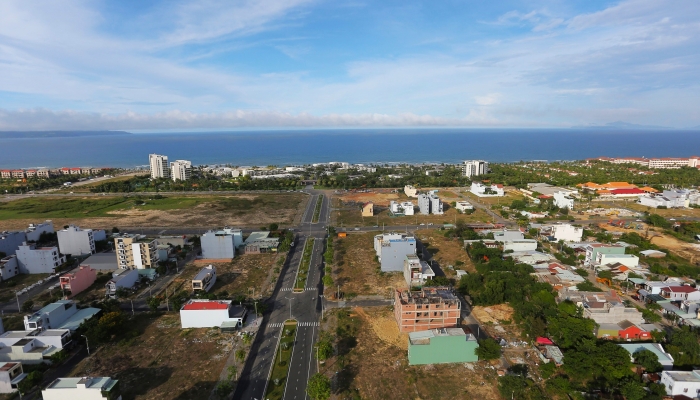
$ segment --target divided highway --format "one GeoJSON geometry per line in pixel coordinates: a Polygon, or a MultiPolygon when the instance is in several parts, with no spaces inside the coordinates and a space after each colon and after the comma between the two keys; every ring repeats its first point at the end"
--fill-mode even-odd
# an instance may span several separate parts
{"type": "Polygon", "coordinates": [[[265,317],[250,351],[250,355],[242,371],[234,398],[249,400],[264,398],[278,341],[282,332],[282,324],[290,318],[298,322],[296,339],[290,364],[289,375],[285,383],[284,398],[298,400],[307,399],[306,388],[309,377],[315,373],[316,364],[313,359],[313,346],[318,336],[322,302],[322,287],[321,280],[323,272],[322,258],[329,216],[329,201],[327,196],[319,197],[320,191],[306,189],[311,195],[300,226],[296,227],[297,238],[282,269],[280,278],[268,302],[272,312],[265,317]],[[293,292],[294,284],[303,253],[304,245],[310,237],[315,238],[308,276],[304,291],[299,293],[293,292]],[[322,201],[318,223],[312,223],[313,214],[318,201],[322,201]]]}

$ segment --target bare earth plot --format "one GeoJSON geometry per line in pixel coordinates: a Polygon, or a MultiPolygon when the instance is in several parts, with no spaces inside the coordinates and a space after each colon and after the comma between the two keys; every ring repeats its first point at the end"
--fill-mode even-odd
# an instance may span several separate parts
{"type": "Polygon", "coordinates": [[[224,366],[227,358],[238,338],[232,334],[221,333],[216,329],[180,329],[180,322],[177,313],[153,317],[148,315],[138,316],[134,322],[143,333],[136,338],[118,343],[106,345],[78,364],[69,376],[110,376],[119,380],[124,399],[194,399],[207,399],[215,385],[224,366]]]}
{"type": "MultiPolygon", "coordinates": [[[[413,203],[416,214],[412,216],[394,216],[390,214],[387,201],[381,200],[389,196],[401,197],[402,200],[409,200],[404,194],[361,193],[348,196],[335,197],[332,201],[331,222],[334,226],[342,227],[369,226],[380,226],[417,225],[421,223],[440,225],[446,223],[454,223],[458,218],[468,222],[488,222],[492,218],[483,211],[478,209],[470,215],[461,214],[446,201],[444,202],[444,215],[424,215],[419,213],[416,199],[410,199],[413,203]],[[375,205],[375,215],[371,217],[362,217],[360,209],[362,202],[372,200],[375,205]],[[364,201],[355,201],[359,199],[364,201]]],[[[459,199],[455,198],[449,202],[459,199]]]]}
{"type": "Polygon", "coordinates": [[[522,333],[516,324],[513,318],[514,309],[508,304],[499,304],[490,306],[474,306],[472,309],[472,315],[479,321],[490,336],[503,338],[509,341],[513,341],[522,339],[522,333]]]}
{"type": "Polygon", "coordinates": [[[428,247],[428,251],[433,255],[433,259],[438,262],[442,269],[448,277],[453,277],[456,273],[452,270],[445,268],[449,265],[452,265],[456,271],[457,268],[471,273],[476,271],[474,265],[464,249],[463,242],[461,239],[449,239],[444,236],[441,231],[426,229],[424,230],[418,230],[415,232],[416,236],[422,243],[428,247]]]}
{"type": "Polygon", "coordinates": [[[402,273],[379,273],[379,264],[375,259],[376,253],[373,247],[373,238],[380,232],[366,232],[364,233],[349,233],[347,237],[336,239],[335,244],[335,267],[333,273],[335,284],[340,286],[341,291],[347,295],[379,295],[390,296],[392,288],[402,288],[407,286],[402,273]]]}
{"type": "Polygon", "coordinates": [[[264,226],[270,223],[293,225],[300,215],[308,196],[296,193],[271,194],[210,195],[176,196],[153,199],[146,194],[138,199],[111,196],[55,198],[47,197],[26,198],[10,202],[0,203],[0,230],[24,229],[29,223],[49,219],[53,220],[56,228],[70,223],[92,228],[131,227],[198,227],[237,226],[264,226]],[[141,199],[145,204],[136,204],[141,199]]]}
{"type": "MultiPolygon", "coordinates": [[[[500,398],[496,388],[496,372],[483,363],[430,365],[426,366],[409,366],[407,356],[408,334],[400,334],[394,320],[392,311],[388,308],[354,308],[349,317],[359,323],[356,343],[343,358],[344,365],[341,384],[344,392],[340,395],[332,395],[332,399],[348,398],[348,393],[356,393],[364,399],[467,399],[496,400],[500,398]]],[[[338,358],[334,357],[321,366],[321,372],[332,377],[340,368],[338,358]]]]}
{"type": "MultiPolygon", "coordinates": [[[[698,257],[700,250],[699,246],[696,244],[684,242],[666,234],[650,229],[649,232],[649,236],[651,243],[675,253],[684,258],[691,260],[691,261],[698,257]]],[[[608,231],[624,232],[628,233],[635,232],[643,236],[645,235],[645,231],[616,227],[600,222],[599,227],[608,231]]]]}

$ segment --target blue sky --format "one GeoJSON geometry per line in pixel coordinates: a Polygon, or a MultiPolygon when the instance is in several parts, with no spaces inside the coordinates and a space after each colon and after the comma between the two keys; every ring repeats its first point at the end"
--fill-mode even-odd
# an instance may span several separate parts
{"type": "Polygon", "coordinates": [[[272,0],[256,1],[53,1],[3,0],[0,4],[0,130],[82,129],[120,129],[129,130],[312,127],[557,127],[603,125],[616,121],[683,128],[700,126],[700,2],[693,0],[568,1],[355,1],[272,0]]]}

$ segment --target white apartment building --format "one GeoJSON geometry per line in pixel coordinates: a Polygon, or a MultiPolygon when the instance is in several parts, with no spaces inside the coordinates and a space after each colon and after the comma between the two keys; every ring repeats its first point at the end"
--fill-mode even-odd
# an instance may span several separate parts
{"type": "Polygon", "coordinates": [[[669,208],[678,208],[689,207],[690,203],[690,199],[692,192],[688,190],[678,189],[680,190],[665,190],[659,194],[644,194],[639,197],[639,203],[645,206],[657,208],[661,206],[669,208]]]}
{"type": "Polygon", "coordinates": [[[37,224],[31,223],[25,231],[26,235],[27,241],[39,241],[41,234],[46,233],[54,233],[54,228],[52,220],[46,220],[45,222],[37,224]]]}
{"type": "Polygon", "coordinates": [[[639,264],[639,257],[635,255],[629,254],[614,254],[598,253],[596,257],[596,264],[601,266],[618,263],[622,264],[630,268],[636,268],[639,264]]]}
{"type": "Polygon", "coordinates": [[[686,158],[654,158],[649,160],[648,168],[672,169],[675,169],[683,167],[689,166],[690,159],[686,158]]]}
{"type": "Polygon", "coordinates": [[[119,386],[118,381],[109,377],[67,377],[63,378],[58,378],[51,383],[41,392],[43,400],[121,400],[122,398],[119,386]]]}
{"type": "Polygon", "coordinates": [[[77,255],[90,254],[95,254],[95,240],[92,229],[83,230],[76,226],[70,225],[68,228],[58,231],[57,234],[59,248],[63,254],[77,255]]]}
{"type": "Polygon", "coordinates": [[[443,205],[441,200],[436,194],[431,192],[427,194],[418,194],[418,205],[419,209],[422,214],[430,214],[443,215],[443,205]]]}
{"type": "Polygon", "coordinates": [[[17,249],[16,254],[20,273],[29,274],[47,273],[51,274],[55,272],[55,268],[67,261],[65,256],[61,255],[57,247],[46,247],[36,248],[34,244],[29,245],[25,242],[17,249]]]}
{"type": "Polygon", "coordinates": [[[463,162],[462,168],[463,170],[463,176],[471,178],[471,177],[485,174],[489,173],[488,162],[481,160],[468,160],[463,162]]]}
{"type": "Polygon", "coordinates": [[[191,161],[183,160],[176,160],[170,164],[171,170],[171,176],[173,181],[182,180],[189,180],[191,176],[192,165],[191,161]]]}
{"type": "Polygon", "coordinates": [[[149,154],[149,161],[151,176],[152,179],[163,178],[170,178],[170,169],[168,163],[168,157],[163,155],[149,154]]]}
{"type": "Polygon", "coordinates": [[[410,185],[405,185],[404,189],[404,193],[409,197],[417,197],[418,191],[414,186],[410,185]]]}
{"type": "Polygon", "coordinates": [[[8,256],[15,254],[17,249],[22,243],[27,241],[26,233],[23,231],[17,231],[11,232],[5,231],[0,233],[0,252],[4,253],[8,256]]]}
{"type": "Polygon", "coordinates": [[[19,266],[16,255],[8,256],[0,259],[0,282],[7,280],[19,274],[19,266]]]}
{"type": "Polygon", "coordinates": [[[243,244],[243,238],[241,229],[224,228],[224,229],[215,231],[213,230],[208,231],[201,236],[202,259],[231,259],[235,257],[235,249],[243,244]]]}
{"type": "Polygon", "coordinates": [[[553,196],[554,201],[554,205],[560,208],[566,208],[573,211],[574,205],[574,197],[570,196],[568,192],[556,192],[553,196]]]}
{"type": "Polygon", "coordinates": [[[404,276],[409,288],[422,287],[427,280],[431,280],[435,277],[435,273],[426,261],[419,260],[419,257],[414,254],[407,254],[404,263],[404,276]]]}
{"type": "Polygon", "coordinates": [[[42,331],[49,329],[67,329],[74,332],[80,325],[84,321],[91,318],[102,310],[89,307],[88,308],[78,309],[75,303],[70,300],[59,300],[49,304],[33,314],[24,316],[24,322],[25,330],[32,331],[38,329],[42,331]]]}
{"type": "Polygon", "coordinates": [[[139,235],[127,234],[122,234],[119,236],[115,236],[115,249],[119,268],[124,269],[136,269],[155,268],[157,263],[157,241],[154,239],[147,239],[139,235]]]}

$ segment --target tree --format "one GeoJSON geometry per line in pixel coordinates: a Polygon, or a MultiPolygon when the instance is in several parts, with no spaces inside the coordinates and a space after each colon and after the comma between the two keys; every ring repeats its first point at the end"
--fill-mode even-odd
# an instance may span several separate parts
{"type": "Polygon", "coordinates": [[[653,311],[646,309],[642,309],[642,315],[644,319],[647,323],[652,323],[650,324],[656,323],[661,321],[661,316],[660,316],[656,313],[653,311]]]}
{"type": "Polygon", "coordinates": [[[663,366],[659,363],[657,355],[651,351],[647,349],[641,349],[643,350],[636,351],[633,355],[635,364],[639,365],[644,368],[646,372],[651,373],[658,372],[662,370],[663,366]]]}
{"type": "Polygon", "coordinates": [[[479,346],[475,349],[475,353],[480,360],[491,360],[500,358],[501,354],[501,347],[494,339],[488,338],[478,342],[479,346]]]}
{"type": "Polygon", "coordinates": [[[328,287],[332,287],[334,283],[332,277],[329,275],[324,275],[323,279],[322,279],[324,286],[328,287]]]}
{"type": "Polygon", "coordinates": [[[32,300],[28,300],[22,304],[21,311],[24,312],[31,312],[33,309],[34,303],[32,300]]]}
{"type": "Polygon", "coordinates": [[[307,393],[312,399],[317,400],[325,400],[329,398],[331,394],[331,389],[330,380],[324,375],[319,373],[315,373],[309,380],[307,386],[307,393]]]}
{"type": "Polygon", "coordinates": [[[443,276],[437,276],[432,279],[425,282],[424,286],[450,286],[451,284],[450,280],[447,277],[443,276]]]}
{"type": "Polygon", "coordinates": [[[269,223],[268,230],[272,232],[274,231],[277,231],[279,226],[277,223],[271,223],[270,225],[269,223]]]}
{"type": "Polygon", "coordinates": [[[150,309],[155,312],[158,308],[161,302],[161,299],[156,296],[152,296],[147,299],[147,303],[150,309]]]}
{"type": "Polygon", "coordinates": [[[319,341],[317,345],[318,346],[317,355],[318,360],[325,360],[333,355],[333,347],[332,338],[327,332],[323,332],[319,341]]]}
{"type": "Polygon", "coordinates": [[[117,227],[113,227],[111,231],[113,232],[111,233],[119,233],[120,231],[117,227]]]}
{"type": "Polygon", "coordinates": [[[18,384],[18,388],[20,392],[25,394],[29,391],[35,386],[41,383],[43,379],[43,371],[35,370],[31,372],[18,384]]]}
{"type": "Polygon", "coordinates": [[[242,362],[243,361],[245,360],[246,354],[245,350],[241,349],[240,349],[236,351],[235,355],[236,359],[237,359],[242,362]]]}
{"type": "Polygon", "coordinates": [[[642,384],[638,382],[634,381],[628,381],[622,385],[619,392],[623,395],[626,400],[640,400],[644,399],[647,394],[642,384]]]}

